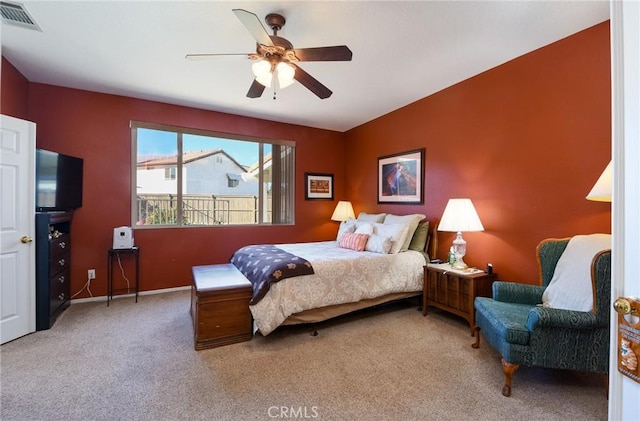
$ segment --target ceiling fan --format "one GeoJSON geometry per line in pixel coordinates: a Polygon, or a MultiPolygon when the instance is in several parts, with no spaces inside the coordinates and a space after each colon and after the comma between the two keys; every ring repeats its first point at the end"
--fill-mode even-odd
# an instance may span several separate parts
{"type": "Polygon", "coordinates": [[[295,49],[287,39],[278,36],[277,32],[285,25],[285,18],[281,15],[273,13],[266,16],[265,21],[273,31],[273,35],[269,35],[256,15],[243,9],[234,9],[232,10],[257,41],[256,53],[240,54],[188,54],[185,58],[189,60],[206,60],[222,56],[237,55],[245,56],[254,61],[252,69],[256,77],[250,87],[246,96],[250,98],[260,98],[266,86],[267,87],[275,86],[276,82],[282,88],[288,86],[296,80],[320,98],[324,99],[332,96],[332,91],[298,66],[296,63],[304,61],[352,61],[352,52],[346,45],[295,49]]]}

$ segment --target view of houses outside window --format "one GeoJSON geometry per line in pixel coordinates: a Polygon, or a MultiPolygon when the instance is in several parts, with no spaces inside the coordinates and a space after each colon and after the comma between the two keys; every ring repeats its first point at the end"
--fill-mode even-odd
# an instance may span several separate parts
{"type": "Polygon", "coordinates": [[[227,138],[223,135],[169,126],[148,125],[132,122],[132,143],[136,158],[134,172],[135,197],[132,201],[132,214],[133,224],[141,228],[176,226],[206,226],[240,224],[293,224],[294,172],[294,161],[295,147],[292,142],[268,142],[252,139],[227,138]]]}

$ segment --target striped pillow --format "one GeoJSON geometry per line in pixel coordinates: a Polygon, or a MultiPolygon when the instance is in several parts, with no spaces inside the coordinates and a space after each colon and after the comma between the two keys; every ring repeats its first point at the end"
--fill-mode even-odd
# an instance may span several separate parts
{"type": "Polygon", "coordinates": [[[339,247],[351,249],[357,251],[363,251],[367,242],[369,235],[365,234],[353,233],[345,232],[341,237],[339,241],[339,247]]]}

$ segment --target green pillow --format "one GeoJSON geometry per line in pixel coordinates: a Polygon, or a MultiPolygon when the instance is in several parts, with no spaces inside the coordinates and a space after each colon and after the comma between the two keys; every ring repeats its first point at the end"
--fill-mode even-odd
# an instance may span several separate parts
{"type": "Polygon", "coordinates": [[[418,224],[418,226],[415,231],[408,248],[410,250],[420,251],[424,251],[429,232],[429,221],[423,221],[418,224]]]}

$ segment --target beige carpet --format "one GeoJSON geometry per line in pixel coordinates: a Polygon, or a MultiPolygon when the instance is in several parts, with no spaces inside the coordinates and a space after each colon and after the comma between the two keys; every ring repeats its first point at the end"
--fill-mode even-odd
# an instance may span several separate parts
{"type": "Polygon", "coordinates": [[[506,398],[500,394],[503,380],[499,356],[483,342],[479,350],[472,349],[468,327],[463,320],[433,309],[426,318],[409,303],[386,306],[318,325],[319,336],[310,336],[308,327],[295,326],[280,329],[266,337],[256,337],[252,341],[204,351],[193,350],[193,334],[188,291],[142,296],[137,305],[132,298],[118,298],[108,308],[104,302],[73,304],[50,330],[35,333],[1,346],[1,420],[253,420],[287,419],[352,420],[607,420],[607,402],[601,376],[523,367],[514,376],[512,397],[506,398]]]}

